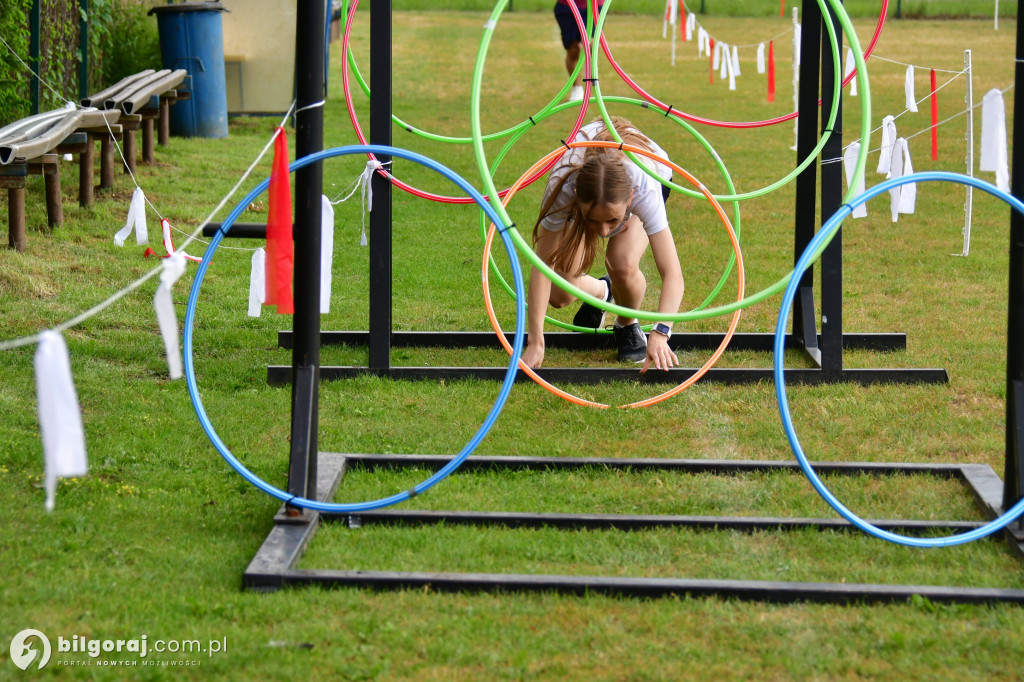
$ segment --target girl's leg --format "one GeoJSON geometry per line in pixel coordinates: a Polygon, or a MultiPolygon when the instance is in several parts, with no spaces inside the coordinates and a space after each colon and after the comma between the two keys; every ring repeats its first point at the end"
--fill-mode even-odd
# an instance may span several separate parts
{"type": "MultiPolygon", "coordinates": [[[[626,307],[637,309],[641,307],[646,290],[646,280],[639,267],[641,257],[647,248],[649,241],[639,218],[634,215],[628,222],[626,228],[608,241],[605,262],[612,284],[612,292],[616,302],[626,307]]],[[[637,322],[636,318],[626,318],[619,316],[616,321],[622,326],[637,322]]]]}

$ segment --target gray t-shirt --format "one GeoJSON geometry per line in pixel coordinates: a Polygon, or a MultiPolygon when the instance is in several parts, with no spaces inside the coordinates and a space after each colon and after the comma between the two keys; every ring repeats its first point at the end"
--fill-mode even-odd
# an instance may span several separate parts
{"type": "MultiPolygon", "coordinates": [[[[648,236],[666,229],[668,225],[661,184],[632,162],[627,156],[623,161],[633,188],[633,198],[627,209],[633,214],[639,217],[648,236]]],[[[552,231],[559,231],[563,229],[567,218],[566,213],[556,210],[570,205],[575,199],[575,185],[576,177],[574,173],[563,185],[554,205],[555,210],[540,222],[541,226],[552,231]]],[[[581,164],[587,148],[579,147],[567,151],[551,170],[541,205],[546,205],[555,186],[572,168],[581,164]]],[[[581,128],[573,142],[595,140],[605,129],[603,121],[596,121],[581,128]]],[[[663,179],[670,180],[672,176],[672,168],[636,153],[637,158],[663,179]]],[[[648,139],[653,152],[659,157],[668,160],[668,154],[654,142],[648,139]]]]}

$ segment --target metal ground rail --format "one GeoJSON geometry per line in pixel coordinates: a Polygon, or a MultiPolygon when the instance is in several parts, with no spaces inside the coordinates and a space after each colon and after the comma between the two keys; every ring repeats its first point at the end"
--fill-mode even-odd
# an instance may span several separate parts
{"type": "MultiPolygon", "coordinates": [[[[286,587],[313,585],[380,590],[429,589],[446,592],[554,592],[577,595],[594,593],[645,598],[672,596],[711,596],[776,603],[811,602],[842,604],[903,602],[917,595],[939,603],[1024,602],[1024,590],[998,587],[700,579],[683,577],[655,578],[583,575],[301,569],[297,566],[321,522],[346,523],[353,533],[371,524],[416,525],[473,525],[485,532],[489,528],[617,529],[632,532],[668,527],[745,532],[807,529],[860,532],[844,520],[777,517],[745,517],[454,511],[386,510],[339,514],[308,512],[301,516],[289,515],[283,505],[268,536],[242,576],[245,589],[269,592],[286,587]]],[[[714,460],[475,456],[464,461],[459,475],[490,469],[566,470],[582,468],[656,470],[725,475],[758,472],[801,472],[796,462],[714,460]]],[[[852,463],[816,463],[818,474],[883,476],[905,474],[928,475],[960,481],[970,490],[986,518],[1001,515],[1002,481],[988,465],[970,464],[852,463]]],[[[451,459],[444,455],[367,455],[320,453],[318,468],[318,500],[332,500],[348,468],[415,467],[438,469],[451,459]]],[[[981,526],[977,521],[872,520],[880,528],[910,535],[929,533],[958,534],[981,526]]],[[[1019,557],[1024,558],[1024,537],[1008,530],[992,537],[1005,539],[1019,557]]]]}

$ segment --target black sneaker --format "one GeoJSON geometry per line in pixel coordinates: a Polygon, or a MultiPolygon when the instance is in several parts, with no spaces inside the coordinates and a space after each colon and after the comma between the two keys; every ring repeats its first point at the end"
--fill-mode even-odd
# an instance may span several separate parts
{"type": "Polygon", "coordinates": [[[615,326],[613,330],[615,341],[618,348],[618,360],[623,361],[639,362],[646,359],[647,351],[647,342],[638,321],[626,326],[615,326]]]}
{"type": "MultiPolygon", "coordinates": [[[[573,319],[573,324],[580,327],[597,329],[602,327],[605,317],[605,311],[588,303],[584,302],[575,315],[573,319]]],[[[606,302],[611,302],[613,299],[611,292],[611,285],[610,276],[606,274],[599,279],[605,282],[607,286],[607,293],[606,302]]]]}

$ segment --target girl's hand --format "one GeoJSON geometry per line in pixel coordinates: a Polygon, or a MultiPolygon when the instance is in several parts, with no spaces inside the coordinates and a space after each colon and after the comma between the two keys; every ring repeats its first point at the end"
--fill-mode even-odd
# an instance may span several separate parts
{"type": "Polygon", "coordinates": [[[525,364],[528,367],[535,369],[541,367],[544,357],[545,350],[543,346],[528,345],[521,355],[521,362],[525,364]]]}
{"type": "Polygon", "coordinates": [[[647,352],[647,356],[640,372],[645,373],[653,363],[656,368],[667,372],[671,367],[678,366],[679,362],[678,358],[669,346],[668,339],[665,335],[658,333],[651,333],[648,339],[647,352]]]}

